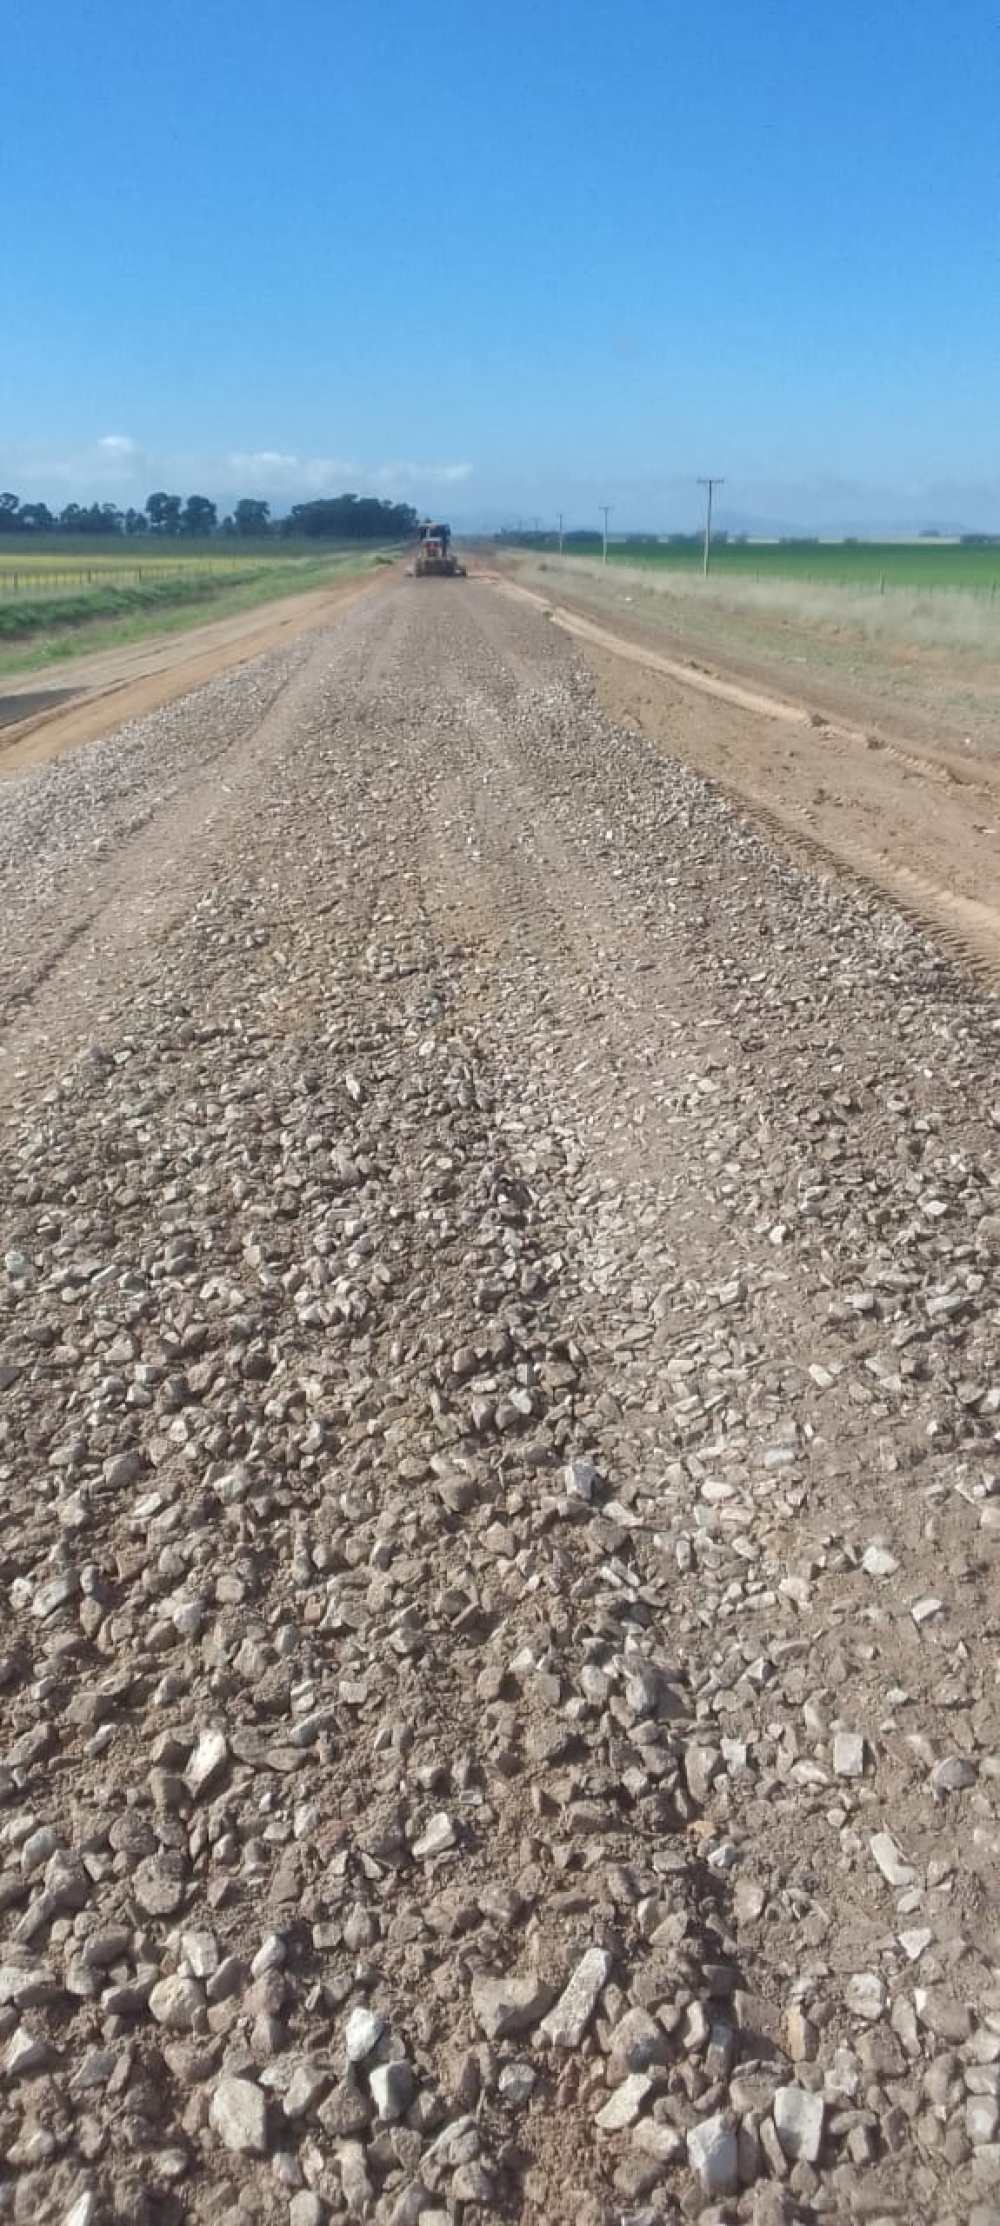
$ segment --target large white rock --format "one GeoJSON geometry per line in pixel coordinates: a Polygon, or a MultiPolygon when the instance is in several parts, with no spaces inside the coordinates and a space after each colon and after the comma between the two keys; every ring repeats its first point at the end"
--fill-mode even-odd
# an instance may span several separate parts
{"type": "Polygon", "coordinates": [[[171,1975],[159,1981],[152,1987],[149,1998],[149,2009],[156,2022],[171,2030],[180,2031],[190,2030],[198,2013],[204,2005],[204,1996],[201,1987],[193,1978],[180,1975],[171,1975]]]}
{"type": "Polygon", "coordinates": [[[585,1953],[556,2004],[540,2023],[539,2032],[554,2047],[571,2049],[579,2045],[596,2007],[599,1996],[611,1973],[613,1959],[604,1949],[593,1947],[585,1953]]]}
{"type": "Polygon", "coordinates": [[[875,1863],[888,1883],[895,1888],[903,1888],[916,1883],[917,1872],[907,1861],[889,1832],[879,1832],[872,1837],[871,1848],[875,1863]]]}
{"type": "Polygon", "coordinates": [[[633,2125],[639,2117],[643,2105],[656,2084],[648,2072],[630,2073],[615,2090],[596,2116],[595,2122],[599,2129],[606,2132],[616,2132],[633,2125]]]}
{"type": "Polygon", "coordinates": [[[345,2047],[348,2061],[353,2064],[361,2064],[372,2054],[386,2030],[386,2021],[382,2016],[364,2006],[358,2006],[350,2013],[345,2030],[345,2047]]]}
{"type": "Polygon", "coordinates": [[[211,1726],[200,1734],[184,1775],[187,1787],[193,1798],[199,1798],[214,1788],[225,1772],[229,1757],[228,1743],[222,1731],[211,1726]]]}
{"type": "Polygon", "coordinates": [[[214,2092],[210,2107],[210,2123],[226,2148],[235,2153],[261,2155],[267,2154],[267,2116],[266,2099],[261,2089],[249,2080],[234,2076],[221,2079],[214,2092]]]}
{"type": "Polygon", "coordinates": [[[778,2089],[774,2098],[773,2111],[774,2124],[783,2153],[791,2160],[814,2164],[818,2159],[822,2143],[825,2109],[822,2096],[797,2086],[786,2086],[778,2089]]]}
{"type": "Polygon", "coordinates": [[[692,2127],[687,2134],[687,2149],[690,2164],[706,2193],[721,2196],[735,2191],[738,2181],[738,2147],[735,2129],[725,2116],[718,2114],[692,2127]]]}
{"type": "Polygon", "coordinates": [[[518,1974],[513,1973],[501,1978],[482,1976],[473,1979],[472,2002],[476,2018],[489,2039],[519,2036],[536,2024],[552,2000],[552,1988],[535,1973],[518,1974]]]}

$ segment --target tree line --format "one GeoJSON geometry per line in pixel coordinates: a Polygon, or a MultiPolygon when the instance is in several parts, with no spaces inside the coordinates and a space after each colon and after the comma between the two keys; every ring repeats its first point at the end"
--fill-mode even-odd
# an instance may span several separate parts
{"type": "Polygon", "coordinates": [[[205,495],[193,494],[184,497],[161,490],[150,494],[142,508],[121,508],[110,502],[83,504],[71,501],[56,513],[44,502],[23,501],[13,492],[0,493],[0,534],[54,534],[135,537],[147,535],[157,539],[225,538],[290,538],[397,541],[417,534],[419,515],[410,505],[350,493],[297,504],[284,517],[273,517],[268,501],[242,497],[220,521],[217,504],[205,495]]]}

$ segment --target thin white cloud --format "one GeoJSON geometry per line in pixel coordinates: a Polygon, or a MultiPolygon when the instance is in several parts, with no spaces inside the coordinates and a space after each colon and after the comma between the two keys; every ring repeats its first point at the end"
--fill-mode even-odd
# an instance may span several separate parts
{"type": "Polygon", "coordinates": [[[411,462],[401,462],[377,467],[372,475],[373,483],[402,490],[429,485],[453,485],[465,483],[473,477],[473,466],[469,462],[424,464],[411,462]]]}
{"type": "Polygon", "coordinates": [[[237,453],[230,456],[226,461],[233,470],[254,472],[262,470],[277,471],[299,470],[299,459],[296,455],[272,450],[237,453]]]}
{"type": "Polygon", "coordinates": [[[5,450],[0,457],[0,476],[27,500],[123,496],[129,499],[151,469],[151,461],[129,435],[108,434],[73,452],[42,447],[5,450]]]}
{"type": "Polygon", "coordinates": [[[112,431],[73,451],[42,447],[0,450],[0,481],[28,500],[44,499],[60,504],[72,498],[96,497],[141,504],[152,489],[163,487],[183,494],[203,491],[226,505],[241,495],[262,496],[279,505],[351,491],[403,498],[422,489],[427,495],[469,482],[474,467],[465,461],[434,463],[410,459],[370,464],[356,458],[305,455],[274,447],[219,455],[148,450],[129,433],[112,431]]]}
{"type": "Polygon", "coordinates": [[[236,485],[250,493],[293,496],[315,496],[342,492],[346,484],[361,473],[361,467],[352,462],[333,458],[303,458],[293,453],[269,450],[238,452],[211,466],[217,484],[236,485]]]}
{"type": "Polygon", "coordinates": [[[350,489],[400,495],[419,488],[463,484],[474,475],[471,463],[427,463],[400,461],[374,465],[342,458],[308,457],[277,451],[236,452],[226,459],[226,469],[234,483],[238,482],[250,491],[306,497],[337,493],[350,489]]]}

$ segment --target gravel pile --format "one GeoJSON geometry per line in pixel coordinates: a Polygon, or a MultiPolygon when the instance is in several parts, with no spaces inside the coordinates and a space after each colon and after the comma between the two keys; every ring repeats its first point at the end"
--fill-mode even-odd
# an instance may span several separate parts
{"type": "MultiPolygon", "coordinates": [[[[394,589],[312,646],[228,680],[0,799],[14,838],[34,809],[58,944],[81,901],[63,829],[109,844],[94,902],[143,869],[150,918],[180,869],[193,885],[178,926],[137,935],[129,991],[98,1027],[84,997],[43,1013],[74,1056],[11,1124],[0,1181],[0,1583],[0,2216],[62,2226],[515,2220],[590,2226],[904,2220],[916,2226],[996,2226],[1000,2216],[1000,1792],[994,1567],[1000,1524],[998,1017],[904,924],[784,865],[696,779],[600,721],[585,676],[541,620],[474,586],[394,589]],[[176,861],[170,813],[121,829],[115,763],[162,781],[164,720],[176,751],[169,808],[196,821],[218,731],[227,782],[209,847],[176,861]]],[[[26,907],[11,944],[29,990],[36,916],[26,907]]]]}

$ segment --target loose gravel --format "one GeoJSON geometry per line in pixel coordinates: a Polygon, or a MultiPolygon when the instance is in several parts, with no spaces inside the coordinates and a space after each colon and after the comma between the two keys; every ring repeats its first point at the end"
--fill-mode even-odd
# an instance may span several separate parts
{"type": "Polygon", "coordinates": [[[900,918],[794,871],[698,779],[601,718],[586,674],[541,619],[473,583],[393,588],[334,627],[1,794],[7,1096],[0,1258],[0,1685],[0,2217],[63,2226],[522,2220],[531,2226],[905,2220],[915,2226],[996,2226],[1000,2218],[1000,1740],[997,1727],[999,1012],[900,918]]]}

